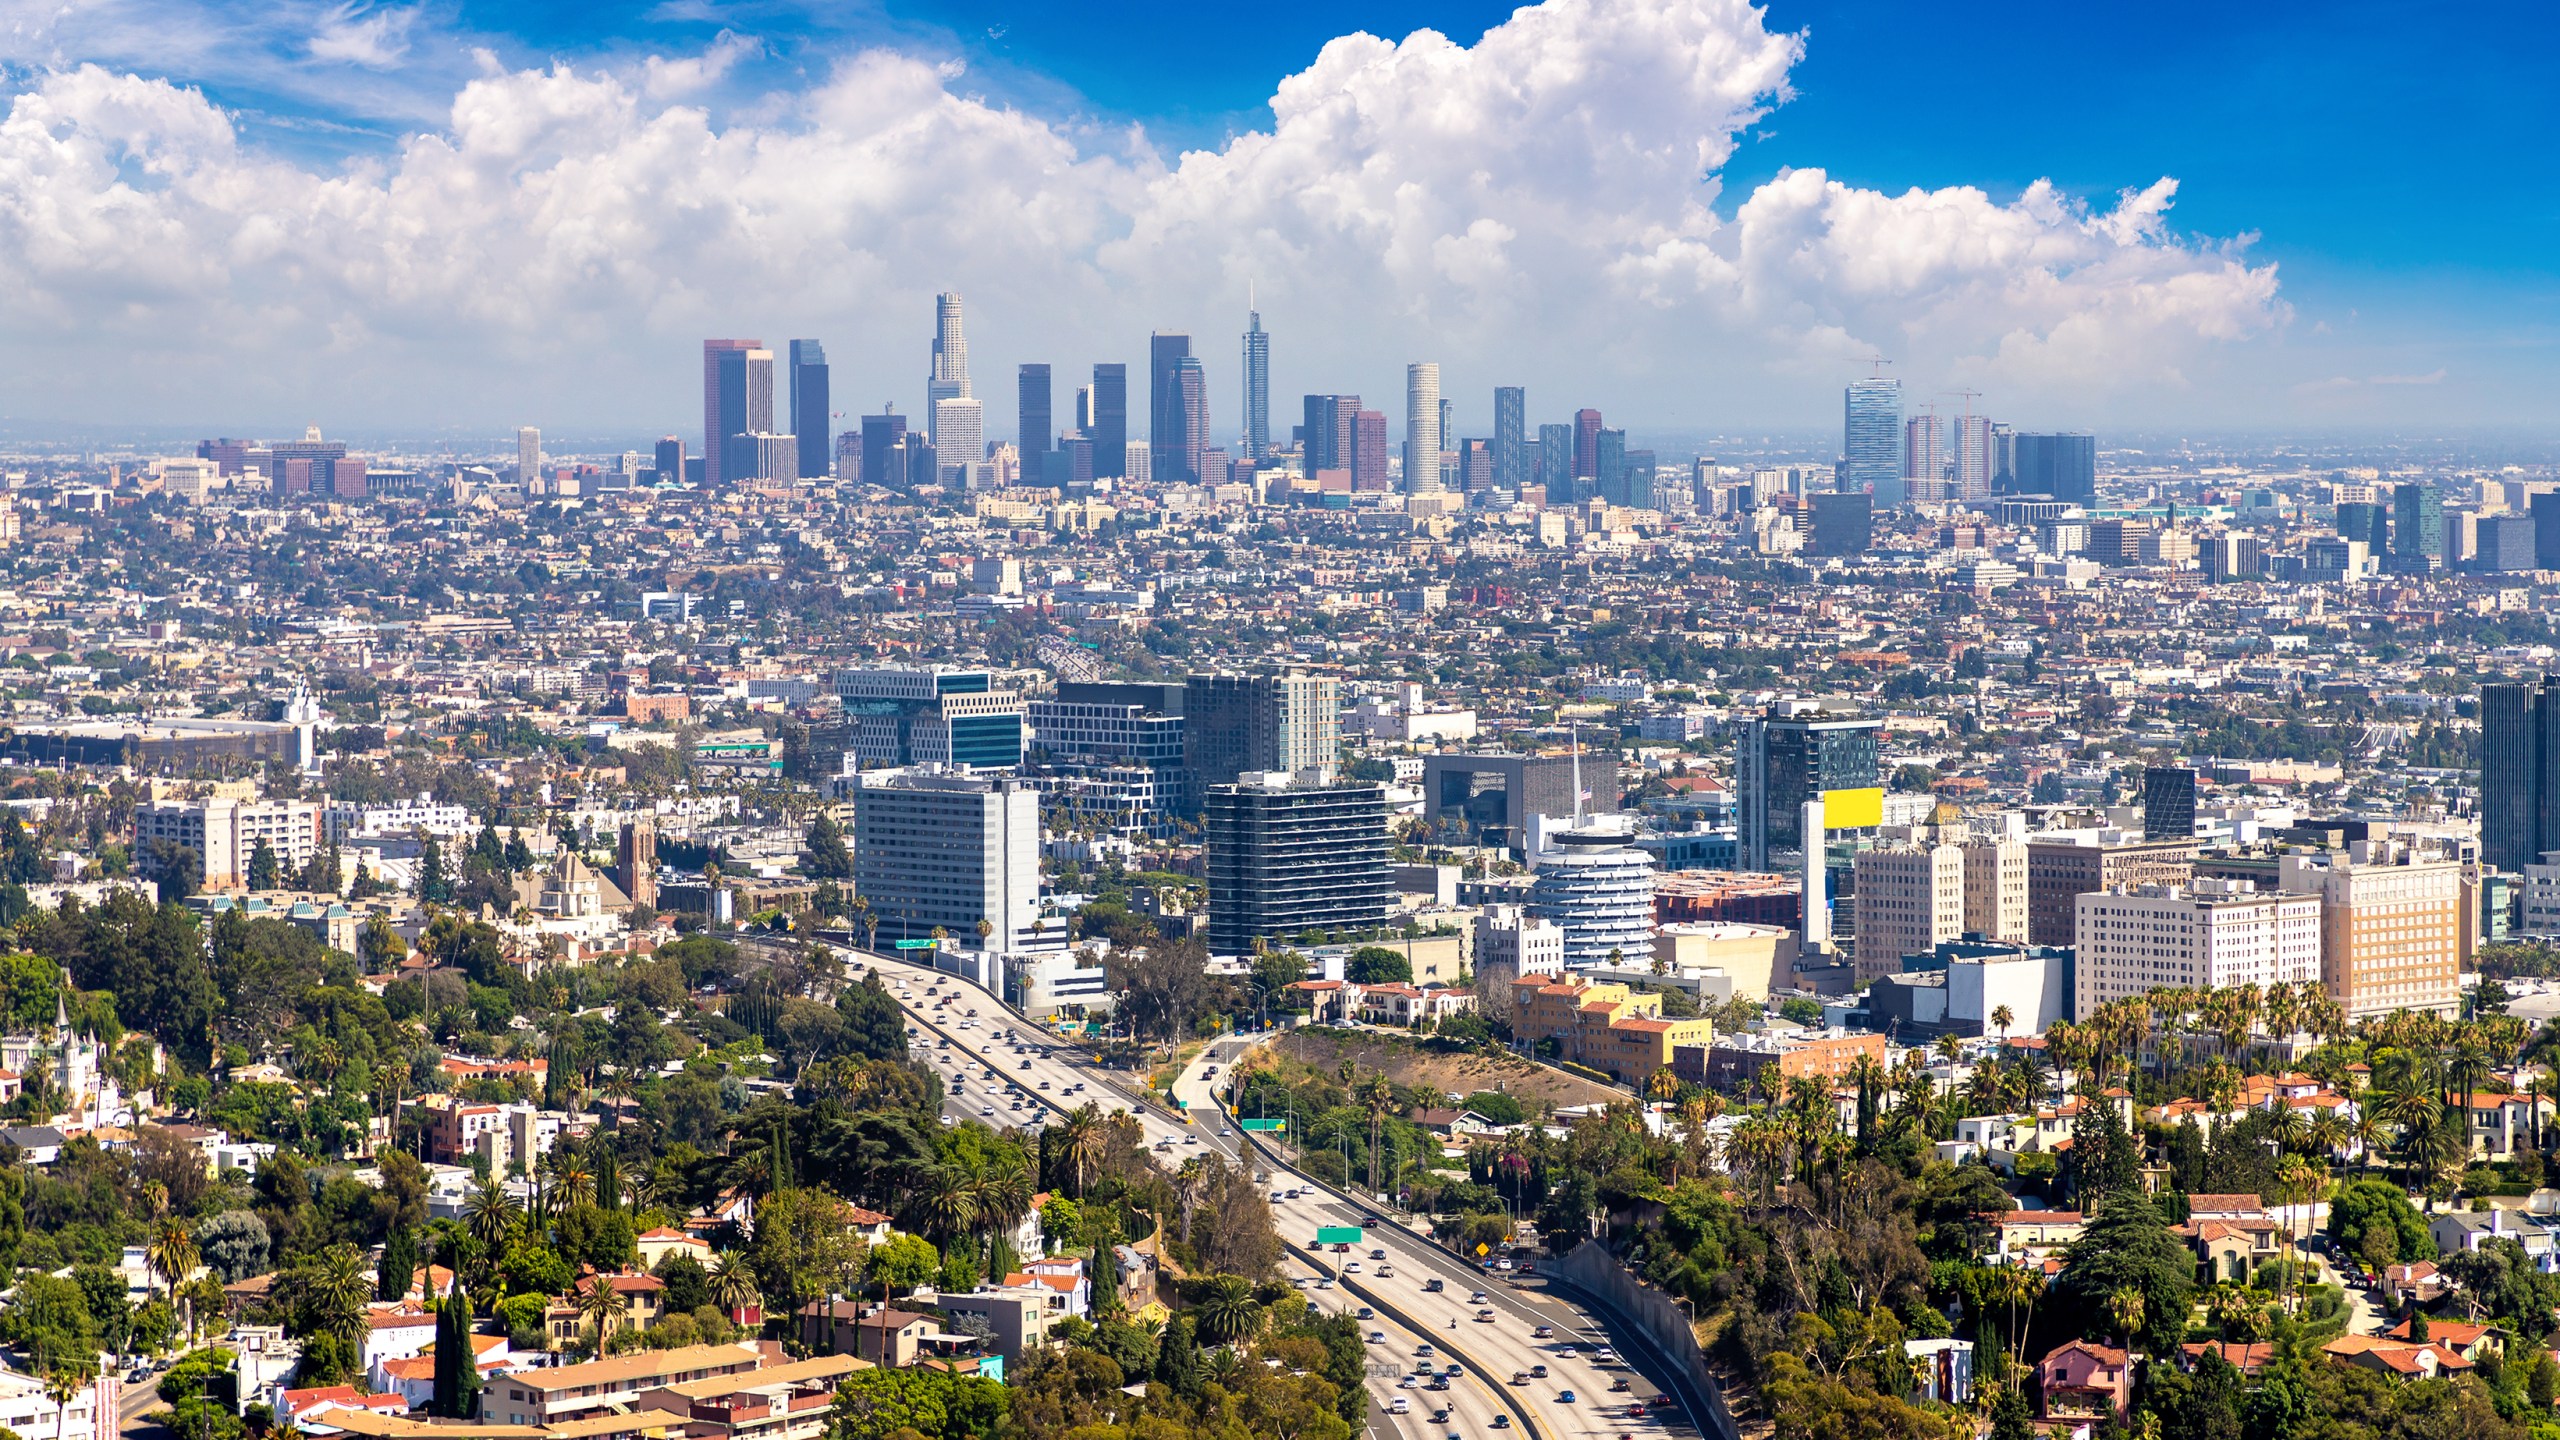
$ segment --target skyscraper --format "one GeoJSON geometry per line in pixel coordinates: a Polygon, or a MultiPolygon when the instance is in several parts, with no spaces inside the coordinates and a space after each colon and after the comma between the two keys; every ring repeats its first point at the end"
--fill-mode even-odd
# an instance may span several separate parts
{"type": "Polygon", "coordinates": [[[1361,406],[1357,395],[1309,395],[1304,397],[1302,462],[1305,473],[1311,477],[1320,470],[1353,468],[1356,447],[1355,418],[1361,406]]]}
{"type": "Polygon", "coordinates": [[[1258,771],[1294,771],[1337,764],[1340,733],[1340,686],[1335,678],[1292,672],[1272,675],[1195,675],[1188,678],[1184,705],[1186,762],[1193,774],[1195,788],[1234,783],[1244,773],[1258,771]]]}
{"type": "Polygon", "coordinates": [[[2482,729],[2481,812],[2482,860],[2508,873],[2522,875],[2527,865],[2540,863],[2543,853],[2560,849],[2560,675],[2546,675],[2541,681],[2486,684],[2480,688],[2479,706],[2482,729]]]}
{"type": "Polygon", "coordinates": [[[1243,445],[1245,458],[1255,461],[1267,459],[1271,455],[1269,405],[1269,336],[1261,327],[1258,310],[1250,310],[1248,328],[1243,337],[1244,394],[1243,445]]]}
{"type": "Polygon", "coordinates": [[[832,427],[828,366],[821,342],[815,339],[796,339],[789,342],[789,414],[797,450],[798,474],[804,478],[823,477],[829,473],[832,427]]]}
{"type": "Polygon", "coordinates": [[[1443,460],[1441,472],[1443,488],[1455,488],[1457,481],[1451,465],[1451,453],[1459,448],[1452,400],[1444,395],[1439,404],[1439,433],[1441,441],[1443,460]]]}
{"type": "Polygon", "coordinates": [[[1521,387],[1497,387],[1494,392],[1494,420],[1492,442],[1493,480],[1496,490],[1513,493],[1531,480],[1526,461],[1525,390],[1521,387]]]}
{"type": "Polygon", "coordinates": [[[529,486],[539,478],[542,458],[541,432],[538,427],[519,427],[517,438],[519,483],[529,486]]]}
{"type": "Polygon", "coordinates": [[[1204,793],[1203,870],[1210,898],[1208,947],[1214,955],[1248,955],[1256,940],[1282,942],[1310,931],[1364,933],[1385,923],[1393,897],[1388,868],[1388,814],[1384,788],[1376,785],[1333,787],[1295,785],[1288,776],[1262,773],[1243,783],[1216,787],[1204,793]]]}
{"type": "Polygon", "coordinates": [[[933,343],[927,395],[927,425],[938,452],[944,449],[938,428],[941,400],[968,398],[971,394],[961,296],[949,291],[937,296],[936,336],[933,343]]]}
{"type": "Polygon", "coordinates": [[[1594,436],[1594,481],[1600,497],[1613,505],[1626,505],[1625,472],[1626,438],[1624,429],[1603,426],[1594,436]]]}
{"type": "Polygon", "coordinates": [[[906,484],[904,445],[907,432],[907,417],[895,412],[892,407],[884,407],[884,414],[861,416],[862,479],[867,483],[893,489],[903,488],[906,484]]]}
{"type": "Polygon", "coordinates": [[[1351,416],[1353,440],[1349,463],[1354,490],[1383,492],[1391,488],[1391,477],[1388,455],[1386,418],[1381,410],[1357,409],[1351,416]]]}
{"type": "Polygon", "coordinates": [[[1878,506],[1896,506],[1905,499],[1901,389],[1898,380],[1875,376],[1852,382],[1845,390],[1844,448],[1837,484],[1839,491],[1869,491],[1878,506]]]}
{"type": "Polygon", "coordinates": [[[1802,806],[1818,798],[1825,804],[1824,833],[1876,827],[1882,823],[1882,792],[1878,761],[1882,721],[1862,718],[1826,718],[1811,709],[1802,714],[1774,715],[1751,723],[1736,753],[1740,869],[1768,871],[1772,853],[1803,846],[1802,806]]]}
{"type": "Polygon", "coordinates": [[[1994,458],[1994,423],[1987,417],[1968,414],[1957,419],[1953,443],[1954,485],[1950,498],[1967,503],[1983,501],[1991,495],[1994,458]]]}
{"type": "Polygon", "coordinates": [[[1934,412],[1910,417],[1905,421],[1904,476],[1906,483],[1905,496],[1927,502],[1934,502],[1942,498],[1941,489],[1945,471],[1944,426],[1934,412]]]}
{"type": "Polygon", "coordinates": [[[1573,424],[1572,475],[1575,479],[1597,479],[1597,437],[1604,421],[1600,410],[1586,408],[1576,412],[1573,424]]]}
{"type": "Polygon", "coordinates": [[[1170,452],[1177,448],[1179,419],[1175,387],[1175,372],[1179,361],[1190,355],[1189,337],[1184,334],[1155,333],[1150,336],[1148,382],[1150,407],[1148,439],[1152,456],[1159,468],[1163,467],[1170,452]]]}
{"type": "Polygon", "coordinates": [[[2396,557],[2417,569],[2439,567],[2447,560],[2446,529],[2442,491],[2435,486],[2419,483],[2403,483],[2395,488],[2393,525],[2396,557]]]}
{"type": "Polygon", "coordinates": [[[2011,437],[2013,489],[2018,494],[2044,494],[2060,500],[2087,505],[2095,500],[2095,443],[2093,435],[2080,432],[2018,433],[2011,437]]]}
{"type": "Polygon", "coordinates": [[[1171,483],[1198,483],[1205,479],[1224,480],[1225,476],[1203,476],[1203,457],[1209,446],[1209,416],[1207,386],[1204,367],[1198,358],[1187,354],[1176,360],[1169,389],[1170,415],[1175,428],[1170,442],[1159,439],[1152,446],[1160,468],[1158,478],[1171,483]]]}
{"type": "Polygon", "coordinates": [[[656,483],[663,485],[683,483],[685,466],[684,446],[680,437],[671,435],[660,438],[655,447],[656,483]]]}
{"type": "Polygon", "coordinates": [[[936,402],[933,420],[934,442],[941,475],[965,488],[973,488],[986,459],[981,402],[968,396],[942,398],[936,402]]]}
{"type": "Polygon", "coordinates": [[[1536,482],[1547,503],[1561,505],[1571,502],[1576,443],[1573,426],[1562,424],[1544,424],[1539,427],[1536,482]]]}
{"type": "Polygon", "coordinates": [[[703,449],[704,483],[715,488],[723,481],[722,464],[728,435],[755,429],[770,429],[769,409],[762,424],[751,424],[746,411],[748,386],[743,357],[747,352],[761,352],[761,340],[737,338],[733,339],[706,339],[703,343],[704,367],[704,440],[703,449]]]}
{"type": "Polygon", "coordinates": [[[1431,362],[1409,363],[1407,374],[1407,436],[1404,460],[1404,491],[1409,494],[1432,493],[1441,488],[1441,452],[1445,448],[1441,431],[1440,380],[1438,364],[1431,362]]]}
{"type": "Polygon", "coordinates": [[[1025,363],[1018,370],[1018,446],[1025,477],[1037,477],[1041,472],[1042,458],[1052,447],[1054,432],[1052,413],[1053,395],[1051,367],[1044,363],[1025,363]]]}
{"type": "Polygon", "coordinates": [[[1811,532],[1805,553],[1815,556],[1849,556],[1867,553],[1873,545],[1873,497],[1861,491],[1819,492],[1806,498],[1810,510],[1811,532]]]}
{"type": "Polygon", "coordinates": [[[2194,822],[2198,791],[2198,772],[2191,768],[2153,766],[2145,768],[2143,782],[2144,833],[2146,839],[2187,839],[2195,836],[2194,822]]]}
{"type": "Polygon", "coordinates": [[[1116,478],[1127,476],[1127,426],[1126,365],[1119,363],[1099,363],[1094,366],[1091,390],[1093,415],[1088,433],[1093,442],[1093,464],[1097,477],[1116,478]]]}

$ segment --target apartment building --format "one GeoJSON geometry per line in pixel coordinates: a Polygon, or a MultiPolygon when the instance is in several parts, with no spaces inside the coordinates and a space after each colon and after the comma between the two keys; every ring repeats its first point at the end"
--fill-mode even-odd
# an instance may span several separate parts
{"type": "Polygon", "coordinates": [[[961,945],[1008,953],[1024,946],[1039,919],[1039,795],[1026,781],[927,772],[856,775],[855,890],[869,902],[883,941],[929,938],[938,929],[961,945]],[[977,931],[982,922],[989,928],[982,942],[977,931]]]}
{"type": "Polygon", "coordinates": [[[1940,943],[1959,938],[1963,934],[1966,902],[1963,848],[1931,840],[1882,846],[1857,853],[1854,891],[1856,975],[1862,983],[1899,971],[1903,956],[1932,953],[1940,943]]]}
{"type": "Polygon", "coordinates": [[[1774,1070],[1777,1079],[1792,1080],[1803,1075],[1832,1082],[1844,1078],[1862,1055],[1882,1064],[1888,1040],[1881,1032],[1834,1030],[1793,1034],[1747,1032],[1716,1036],[1707,1042],[1687,1042],[1674,1049],[1671,1067],[1679,1079],[1733,1094],[1746,1093],[1764,1070],[1774,1070]]]}
{"type": "Polygon", "coordinates": [[[1560,1058],[1606,1072],[1621,1083],[1639,1084],[1671,1063],[1677,1046],[1704,1046],[1714,1038],[1713,1022],[1702,1018],[1674,1020],[1662,1017],[1662,995],[1616,983],[1560,982],[1532,976],[1515,980],[1512,985],[1513,1029],[1515,1036],[1556,1043],[1560,1058]]]}
{"type": "Polygon", "coordinates": [[[2453,1016],[2460,1007],[2462,866],[2456,859],[2425,859],[2400,840],[2359,841],[2346,853],[2284,856],[2280,871],[2283,889],[2319,897],[2322,917],[2321,979],[2350,1020],[2407,1008],[2453,1016]]]}
{"type": "Polygon", "coordinates": [[[2213,988],[2310,982],[2320,977],[2322,948],[2321,904],[2314,896],[2258,891],[2248,881],[2205,879],[2186,885],[2145,885],[2129,891],[2082,894],[2075,901],[2076,962],[2073,1019],[2084,1020],[2106,1003],[2164,988],[2213,988]]]}
{"type": "Polygon", "coordinates": [[[2083,894],[2113,890],[2128,890],[2144,885],[2183,885],[2191,878],[2197,846],[2192,838],[2149,840],[2109,834],[2090,840],[2027,841],[2028,940],[2036,946],[2069,946],[2074,944],[2077,898],[2083,894]]]}
{"type": "Polygon", "coordinates": [[[647,1392],[723,1377],[744,1377],[763,1368],[764,1353],[753,1344],[737,1343],[636,1352],[581,1364],[522,1371],[497,1378],[482,1393],[479,1419],[485,1424],[550,1425],[564,1420],[632,1410],[647,1392]]]}
{"type": "Polygon", "coordinates": [[[270,848],[282,871],[291,872],[306,866],[323,845],[323,809],[317,803],[299,800],[212,799],[159,801],[137,806],[135,813],[135,863],[143,877],[157,879],[164,847],[187,847],[201,859],[206,890],[244,888],[253,856],[262,842],[270,848]]]}
{"type": "Polygon", "coordinates": [[[642,1392],[636,1403],[639,1410],[669,1413],[684,1420],[686,1440],[821,1440],[827,1433],[837,1386],[847,1375],[872,1365],[850,1355],[828,1355],[746,1372],[665,1385],[642,1392]]]}
{"type": "Polygon", "coordinates": [[[2020,944],[2027,942],[2029,927],[2029,880],[2027,847],[2022,840],[2004,838],[1976,839],[1964,844],[1964,931],[1990,941],[2020,944]]]}

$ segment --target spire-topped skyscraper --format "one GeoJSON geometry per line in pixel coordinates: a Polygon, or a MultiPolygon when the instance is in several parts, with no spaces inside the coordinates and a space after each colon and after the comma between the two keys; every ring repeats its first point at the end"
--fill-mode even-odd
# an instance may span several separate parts
{"type": "Polygon", "coordinates": [[[929,428],[939,452],[938,401],[971,397],[963,319],[962,297],[953,291],[937,295],[937,318],[926,407],[929,428]]]}
{"type": "Polygon", "coordinates": [[[1247,459],[1258,461],[1268,458],[1271,452],[1269,417],[1269,337],[1260,324],[1258,309],[1252,308],[1249,297],[1249,325],[1243,337],[1244,382],[1243,447],[1247,459]]]}

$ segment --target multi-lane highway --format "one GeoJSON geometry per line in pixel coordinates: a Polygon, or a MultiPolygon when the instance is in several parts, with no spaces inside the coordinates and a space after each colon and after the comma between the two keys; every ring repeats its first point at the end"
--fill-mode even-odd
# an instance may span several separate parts
{"type": "Polygon", "coordinates": [[[1523,1433],[1531,1440],[1565,1440],[1691,1431],[1688,1417],[1621,1356],[1590,1317],[1529,1273],[1484,1270],[1426,1237],[1254,1149],[1214,1105],[1218,1080],[1252,1042],[1222,1039],[1195,1059],[1174,1084],[1191,1113],[1177,1113],[1014,1014],[979,986],[893,957],[855,953],[850,963],[879,968],[911,1020],[914,1049],[954,1090],[946,1112],[1004,1126],[1036,1125],[1089,1102],[1106,1114],[1125,1109],[1137,1116],[1148,1144],[1168,1166],[1207,1150],[1222,1153],[1266,1176],[1276,1220],[1301,1279],[1314,1273],[1336,1281],[1332,1290],[1308,1289],[1315,1304],[1371,1309],[1373,1388],[1383,1403],[1376,1419],[1405,1440],[1523,1433]],[[1401,1384],[1423,1358],[1461,1369],[1444,1392],[1401,1384]],[[1318,1227],[1365,1225],[1360,1247],[1337,1254],[1314,1244],[1318,1227]],[[1391,1412],[1398,1395],[1408,1400],[1408,1414],[1391,1412]],[[1446,1405],[1446,1423],[1428,1420],[1446,1405]],[[1413,1353],[1428,1342],[1432,1357],[1413,1353]]]}

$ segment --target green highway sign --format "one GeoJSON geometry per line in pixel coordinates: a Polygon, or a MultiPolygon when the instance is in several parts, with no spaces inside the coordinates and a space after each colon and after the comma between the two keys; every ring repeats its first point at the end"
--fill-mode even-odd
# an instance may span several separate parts
{"type": "Polygon", "coordinates": [[[1318,1228],[1316,1239],[1319,1245],[1342,1244],[1360,1244],[1364,1239],[1364,1230],[1359,1227],[1347,1227],[1327,1226],[1318,1228]]]}
{"type": "Polygon", "coordinates": [[[1285,1118],[1272,1118],[1268,1119],[1244,1119],[1239,1122],[1241,1129],[1250,1132],[1285,1132],[1287,1122],[1285,1118]]]}
{"type": "Polygon", "coordinates": [[[903,939],[894,942],[893,948],[903,951],[933,949],[938,943],[927,937],[927,939],[903,939]]]}

